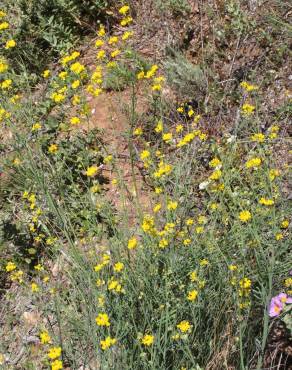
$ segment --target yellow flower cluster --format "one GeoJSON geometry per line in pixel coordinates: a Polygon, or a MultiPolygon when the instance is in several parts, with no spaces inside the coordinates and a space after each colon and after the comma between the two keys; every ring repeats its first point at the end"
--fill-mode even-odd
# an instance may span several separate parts
{"type": "Polygon", "coordinates": [[[117,340],[114,338],[112,338],[109,336],[107,337],[103,340],[100,341],[100,345],[102,349],[102,350],[106,350],[108,349],[115,344],[117,340]]]}

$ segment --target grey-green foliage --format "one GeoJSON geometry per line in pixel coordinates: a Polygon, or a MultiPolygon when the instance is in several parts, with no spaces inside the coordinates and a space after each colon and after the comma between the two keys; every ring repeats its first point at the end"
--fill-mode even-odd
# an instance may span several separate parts
{"type": "Polygon", "coordinates": [[[164,66],[168,82],[168,84],[178,92],[182,97],[189,98],[198,98],[203,95],[206,89],[207,85],[207,80],[203,71],[201,67],[192,63],[186,59],[183,55],[179,53],[175,53],[173,57],[170,58],[165,61],[164,66]]]}
{"type": "Polygon", "coordinates": [[[105,9],[108,4],[108,0],[40,0],[16,0],[12,2],[8,0],[4,0],[2,7],[8,15],[13,15],[13,23],[11,28],[13,37],[16,41],[18,46],[9,52],[8,56],[16,70],[23,69],[21,65],[25,65],[30,71],[38,71],[42,70],[47,62],[52,58],[68,51],[76,42],[83,35],[87,33],[91,30],[91,26],[103,17],[105,9]]]}
{"type": "Polygon", "coordinates": [[[160,10],[165,12],[166,11],[170,11],[175,14],[179,14],[184,13],[190,11],[190,6],[188,1],[186,0],[155,0],[154,2],[156,7],[160,10]]]}
{"type": "Polygon", "coordinates": [[[236,34],[239,35],[243,33],[247,33],[252,25],[253,24],[252,20],[247,17],[247,15],[242,8],[241,4],[239,1],[235,0],[230,0],[225,3],[225,9],[231,20],[231,31],[236,34]]]}

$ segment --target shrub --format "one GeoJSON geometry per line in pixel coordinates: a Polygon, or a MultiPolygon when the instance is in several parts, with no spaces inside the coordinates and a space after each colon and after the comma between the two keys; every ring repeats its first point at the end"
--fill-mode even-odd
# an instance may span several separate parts
{"type": "Polygon", "coordinates": [[[104,12],[108,3],[106,0],[87,0],[83,1],[75,0],[54,0],[50,1],[44,0],[39,1],[35,0],[30,1],[20,0],[13,2],[4,0],[4,8],[9,14],[13,14],[13,37],[18,44],[22,46],[9,52],[9,56],[13,61],[13,65],[16,71],[22,71],[24,67],[30,72],[40,72],[49,61],[67,51],[80,39],[80,35],[84,35],[92,31],[92,25],[98,20],[104,17],[104,12]]]}
{"type": "Polygon", "coordinates": [[[190,62],[181,54],[177,52],[173,52],[173,57],[168,58],[164,63],[164,67],[169,85],[183,98],[188,99],[196,98],[199,100],[205,94],[207,85],[207,80],[203,70],[199,65],[195,65],[190,62]]]}

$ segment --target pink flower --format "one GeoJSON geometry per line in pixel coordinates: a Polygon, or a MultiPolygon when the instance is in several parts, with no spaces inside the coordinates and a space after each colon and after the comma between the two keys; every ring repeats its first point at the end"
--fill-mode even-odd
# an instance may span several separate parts
{"type": "Polygon", "coordinates": [[[271,301],[269,308],[269,316],[271,317],[275,317],[279,315],[282,311],[284,307],[285,304],[291,304],[292,302],[292,297],[288,297],[286,293],[280,293],[280,294],[272,298],[271,301]]]}
{"type": "Polygon", "coordinates": [[[285,293],[280,293],[277,297],[279,298],[282,303],[287,304],[291,304],[292,302],[292,297],[290,297],[285,293]]]}
{"type": "Polygon", "coordinates": [[[278,316],[281,312],[283,308],[283,303],[278,298],[278,296],[271,298],[271,302],[269,308],[269,315],[270,317],[274,317],[278,316]]]}

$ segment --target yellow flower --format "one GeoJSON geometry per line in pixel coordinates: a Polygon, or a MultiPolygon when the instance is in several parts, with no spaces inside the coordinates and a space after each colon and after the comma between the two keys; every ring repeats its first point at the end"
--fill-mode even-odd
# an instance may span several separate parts
{"type": "Polygon", "coordinates": [[[164,238],[160,240],[159,243],[159,247],[163,249],[167,247],[169,244],[168,240],[164,238]]]}
{"type": "Polygon", "coordinates": [[[33,124],[31,131],[33,132],[38,130],[41,129],[42,126],[41,125],[38,121],[37,123],[33,124]]]}
{"type": "Polygon", "coordinates": [[[48,70],[44,70],[42,74],[42,75],[44,78],[48,78],[49,77],[51,73],[50,70],[46,69],[48,70]]]}
{"type": "Polygon", "coordinates": [[[281,228],[285,228],[284,229],[288,228],[289,225],[289,221],[287,220],[283,220],[281,224],[281,228]]]}
{"type": "Polygon", "coordinates": [[[43,271],[44,269],[44,267],[40,264],[38,264],[34,266],[34,269],[37,271],[43,271]]]}
{"type": "Polygon", "coordinates": [[[64,101],[65,99],[65,95],[60,93],[54,93],[51,95],[51,99],[53,99],[56,103],[60,103],[64,101]]]}
{"type": "Polygon", "coordinates": [[[97,317],[96,318],[96,324],[99,326],[105,326],[109,327],[110,325],[110,323],[108,315],[105,313],[99,313],[97,317]]]}
{"type": "Polygon", "coordinates": [[[7,79],[5,80],[1,83],[2,90],[3,89],[8,89],[10,88],[12,84],[12,80],[11,79],[7,79]]]}
{"type": "Polygon", "coordinates": [[[108,290],[112,291],[110,290],[120,291],[121,289],[121,285],[120,285],[118,280],[112,279],[111,279],[108,284],[108,290]]]}
{"type": "Polygon", "coordinates": [[[96,166],[91,166],[87,168],[86,173],[86,174],[88,177],[92,177],[96,175],[98,171],[98,167],[96,166]]]}
{"type": "Polygon", "coordinates": [[[125,41],[130,37],[134,34],[133,33],[132,31],[126,31],[122,36],[122,40],[125,41]]]}
{"type": "Polygon", "coordinates": [[[125,26],[126,26],[133,21],[133,18],[129,16],[121,20],[120,25],[124,27],[125,26]]]}
{"type": "Polygon", "coordinates": [[[196,136],[195,132],[191,132],[191,133],[186,134],[179,142],[177,145],[177,147],[181,147],[186,145],[192,142],[196,136]]]}
{"type": "Polygon", "coordinates": [[[72,98],[72,102],[73,106],[75,106],[79,104],[81,100],[80,96],[76,95],[75,94],[72,98]]]}
{"type": "Polygon", "coordinates": [[[209,265],[209,261],[206,259],[202,259],[201,261],[200,259],[200,263],[199,261],[200,266],[205,266],[209,265]]]}
{"type": "Polygon", "coordinates": [[[154,84],[152,87],[152,91],[160,91],[162,88],[163,87],[159,84],[154,84]]]}
{"type": "Polygon", "coordinates": [[[245,168],[256,168],[260,166],[262,162],[261,158],[257,157],[253,158],[252,158],[246,162],[245,166],[247,167],[245,168]]]}
{"type": "Polygon", "coordinates": [[[0,59],[0,73],[2,73],[6,72],[8,68],[8,64],[1,58],[0,59]]]}
{"type": "Polygon", "coordinates": [[[126,5],[122,6],[119,10],[119,12],[121,15],[125,15],[129,10],[130,9],[128,5],[126,5]]]}
{"type": "Polygon", "coordinates": [[[272,139],[276,139],[278,136],[278,134],[273,132],[269,134],[269,138],[272,139]]]}
{"type": "Polygon", "coordinates": [[[135,129],[133,133],[134,135],[139,136],[143,134],[143,131],[141,127],[139,127],[135,129]]]}
{"type": "Polygon", "coordinates": [[[239,217],[240,221],[244,222],[244,223],[249,221],[252,217],[252,216],[250,212],[251,211],[245,210],[243,211],[241,211],[239,215],[239,217]]]}
{"type": "Polygon", "coordinates": [[[109,38],[108,43],[110,45],[114,44],[118,42],[118,37],[117,36],[113,36],[109,38]]]}
{"type": "Polygon", "coordinates": [[[85,71],[85,66],[79,63],[80,62],[76,62],[72,64],[70,68],[70,70],[74,73],[79,74],[84,71],[85,71]]]}
{"type": "Polygon", "coordinates": [[[31,194],[28,198],[28,201],[32,203],[34,203],[36,200],[36,195],[35,194],[31,194]]]}
{"type": "Polygon", "coordinates": [[[44,284],[45,283],[48,283],[50,279],[50,277],[49,276],[45,276],[43,279],[44,284]]]}
{"type": "Polygon", "coordinates": [[[260,197],[259,204],[267,206],[271,206],[274,205],[274,201],[271,199],[267,199],[263,197],[261,199],[260,197]]]}
{"type": "Polygon", "coordinates": [[[162,161],[161,161],[158,166],[158,170],[153,173],[154,178],[159,178],[166,175],[170,174],[172,171],[172,166],[168,164],[166,164],[162,161]]]}
{"type": "Polygon", "coordinates": [[[17,94],[13,96],[10,98],[10,101],[14,104],[16,104],[21,98],[21,96],[17,94]]]}
{"type": "Polygon", "coordinates": [[[159,120],[155,128],[155,132],[157,132],[158,133],[163,131],[163,123],[160,119],[160,122],[159,120]]]}
{"type": "Polygon", "coordinates": [[[31,291],[34,292],[38,292],[39,290],[39,286],[35,283],[31,283],[31,291]]]}
{"type": "Polygon", "coordinates": [[[159,195],[160,194],[164,191],[163,190],[161,187],[156,187],[155,190],[155,194],[159,195]]]}
{"type": "Polygon", "coordinates": [[[77,89],[80,85],[80,80],[76,80],[72,82],[74,83],[71,84],[71,86],[73,89],[77,89]]]}
{"type": "Polygon", "coordinates": [[[286,278],[284,281],[284,286],[288,288],[292,287],[292,277],[288,277],[290,278],[286,278]]]}
{"type": "Polygon", "coordinates": [[[100,287],[105,284],[105,281],[101,279],[97,279],[96,282],[97,287],[100,287]]]}
{"type": "Polygon", "coordinates": [[[198,280],[197,272],[195,271],[193,271],[189,274],[191,282],[199,281],[198,280]]]}
{"type": "Polygon", "coordinates": [[[146,72],[145,78],[149,79],[150,78],[154,76],[158,69],[158,65],[153,65],[147,73],[146,72]]]}
{"type": "Polygon", "coordinates": [[[68,75],[68,72],[64,71],[63,71],[58,74],[58,75],[60,79],[64,81],[68,75]]]}
{"type": "Polygon", "coordinates": [[[284,237],[282,233],[278,233],[275,235],[275,239],[278,241],[283,239],[283,237],[284,237]]]}
{"type": "Polygon", "coordinates": [[[146,346],[151,346],[153,344],[154,340],[154,336],[149,334],[144,335],[141,339],[141,343],[146,346]]]}
{"type": "Polygon", "coordinates": [[[189,292],[188,293],[187,299],[190,301],[192,301],[196,300],[196,299],[198,295],[198,291],[194,290],[193,290],[189,292]]]}
{"type": "Polygon", "coordinates": [[[189,332],[192,326],[189,322],[189,321],[184,320],[182,321],[178,324],[177,323],[177,327],[181,332],[186,333],[184,332],[189,332]]]}
{"type": "Polygon", "coordinates": [[[98,39],[97,41],[96,39],[95,46],[96,47],[98,48],[104,45],[104,41],[100,39],[98,39]]]}
{"type": "Polygon", "coordinates": [[[208,137],[207,134],[203,133],[201,133],[200,132],[199,137],[201,141],[205,141],[207,138],[208,137]]]}
{"type": "Polygon", "coordinates": [[[198,223],[201,224],[206,224],[207,222],[207,217],[203,215],[200,215],[198,218],[198,223]]]}
{"type": "Polygon", "coordinates": [[[111,155],[109,155],[105,157],[103,161],[105,164],[108,164],[112,162],[113,160],[113,156],[111,155]]]}
{"type": "Polygon", "coordinates": [[[51,338],[48,332],[46,331],[44,331],[40,333],[40,340],[42,344],[45,344],[50,343],[51,339],[51,338]]]}
{"type": "Polygon", "coordinates": [[[210,180],[214,180],[215,181],[220,179],[222,175],[222,171],[218,169],[214,171],[209,177],[210,180]]]}
{"type": "Polygon", "coordinates": [[[265,135],[261,133],[257,133],[253,135],[252,134],[251,139],[252,141],[262,143],[265,141],[265,135]]]}
{"type": "Polygon", "coordinates": [[[121,262],[117,262],[114,266],[113,268],[115,272],[121,272],[124,268],[124,264],[121,262]]]}
{"type": "Polygon", "coordinates": [[[5,30],[9,28],[9,23],[7,22],[3,22],[1,23],[0,24],[0,31],[5,30]]]}
{"type": "Polygon", "coordinates": [[[137,75],[137,79],[140,80],[138,79],[142,79],[146,76],[145,75],[144,71],[140,71],[137,75]]]}
{"type": "Polygon", "coordinates": [[[128,249],[135,249],[137,246],[137,239],[134,237],[133,237],[129,239],[128,244],[128,249]]]}
{"type": "Polygon", "coordinates": [[[6,272],[11,272],[15,270],[16,268],[16,264],[10,261],[6,264],[5,270],[6,268],[6,272]]]}
{"type": "Polygon", "coordinates": [[[110,54],[112,58],[114,58],[118,56],[121,52],[119,49],[117,49],[112,52],[110,53],[112,54],[110,54]]]}
{"type": "Polygon", "coordinates": [[[102,350],[105,350],[109,348],[116,343],[116,339],[114,338],[112,338],[109,336],[104,339],[106,340],[101,340],[100,343],[100,347],[101,345],[102,350]]]}
{"type": "Polygon", "coordinates": [[[70,120],[71,125],[76,125],[80,123],[81,122],[79,117],[74,116],[74,118],[73,116],[70,120]]]}
{"type": "Polygon", "coordinates": [[[239,283],[240,287],[243,289],[250,289],[251,287],[251,280],[247,278],[244,278],[240,280],[239,283]]]}
{"type": "Polygon", "coordinates": [[[272,182],[276,177],[280,176],[280,171],[276,169],[271,169],[269,172],[269,177],[272,182]]]}
{"type": "Polygon", "coordinates": [[[4,11],[0,10],[0,19],[5,17],[7,15],[4,11]]]}
{"type": "Polygon", "coordinates": [[[150,152],[147,150],[143,150],[140,155],[141,160],[143,161],[149,158],[150,156],[150,152]]]}
{"type": "Polygon", "coordinates": [[[117,66],[117,63],[115,61],[111,61],[107,63],[106,66],[108,68],[113,68],[117,66]]]}
{"type": "Polygon", "coordinates": [[[98,307],[103,307],[105,303],[105,298],[103,296],[99,296],[101,297],[98,297],[98,307]]]}
{"type": "Polygon", "coordinates": [[[235,271],[239,268],[235,265],[229,265],[228,268],[230,271],[235,271]]]}
{"type": "Polygon", "coordinates": [[[184,125],[180,124],[176,126],[176,132],[179,133],[183,131],[183,126],[184,125]]]}
{"type": "Polygon", "coordinates": [[[194,115],[195,111],[194,113],[193,109],[189,109],[188,111],[188,115],[190,118],[194,115]]]}
{"type": "Polygon", "coordinates": [[[105,50],[100,50],[97,54],[96,58],[99,59],[103,59],[104,58],[106,54],[105,50]]]}
{"type": "Polygon", "coordinates": [[[153,209],[154,214],[155,213],[159,212],[161,208],[161,204],[159,203],[155,205],[153,209]]]}
{"type": "Polygon", "coordinates": [[[195,126],[200,120],[201,119],[201,115],[197,115],[194,117],[193,124],[191,125],[195,126]]]}
{"type": "Polygon", "coordinates": [[[189,239],[184,239],[183,242],[184,245],[186,246],[191,244],[191,239],[187,238],[189,239]]]}
{"type": "Polygon", "coordinates": [[[244,116],[248,116],[252,114],[254,112],[255,108],[256,107],[250,104],[246,103],[244,105],[243,103],[242,109],[242,113],[244,116]]]}
{"type": "Polygon", "coordinates": [[[22,270],[17,271],[13,272],[12,272],[11,276],[11,280],[14,281],[18,281],[19,283],[23,283],[23,279],[22,279],[24,274],[22,270]]]}
{"type": "Polygon", "coordinates": [[[55,154],[58,150],[58,146],[56,144],[52,144],[48,147],[48,151],[53,154],[55,154]]]}
{"type": "Polygon", "coordinates": [[[162,139],[166,142],[168,142],[172,140],[172,133],[165,133],[162,135],[162,139]]]}
{"type": "Polygon", "coordinates": [[[186,225],[190,226],[194,224],[194,220],[190,218],[191,219],[187,219],[186,221],[186,225]]]}
{"type": "Polygon", "coordinates": [[[57,359],[58,360],[54,360],[51,364],[51,370],[59,370],[63,369],[63,365],[62,361],[57,359]]]}
{"type": "Polygon", "coordinates": [[[199,234],[203,233],[204,232],[204,228],[201,226],[199,226],[195,228],[196,233],[199,234]]]}
{"type": "Polygon", "coordinates": [[[143,231],[146,233],[151,233],[153,231],[154,225],[154,218],[148,215],[145,215],[143,219],[142,226],[141,226],[143,231]]]}
{"type": "Polygon", "coordinates": [[[244,81],[243,80],[240,84],[241,87],[248,92],[250,92],[258,89],[258,86],[247,83],[249,82],[244,81]]]}
{"type": "Polygon", "coordinates": [[[175,210],[177,208],[178,204],[178,202],[174,201],[169,201],[167,204],[167,209],[170,210],[175,210]]]}
{"type": "Polygon", "coordinates": [[[156,83],[160,83],[165,81],[165,77],[161,76],[157,77],[155,77],[154,80],[156,83]]]}
{"type": "Polygon", "coordinates": [[[94,267],[95,272],[100,272],[98,271],[102,270],[105,265],[104,263],[101,263],[97,265],[94,267]]]}
{"type": "Polygon", "coordinates": [[[101,24],[98,32],[98,36],[102,37],[106,34],[104,25],[101,24]]]}
{"type": "Polygon", "coordinates": [[[48,356],[51,360],[54,360],[61,356],[62,351],[61,347],[52,347],[49,349],[48,356]]]}
{"type": "Polygon", "coordinates": [[[216,157],[215,157],[209,162],[209,166],[213,168],[214,168],[222,164],[222,162],[216,157]]]}

